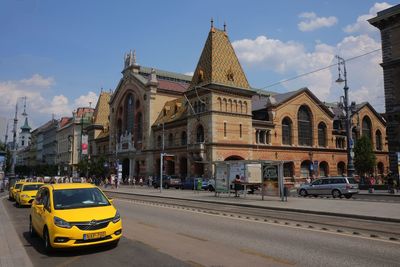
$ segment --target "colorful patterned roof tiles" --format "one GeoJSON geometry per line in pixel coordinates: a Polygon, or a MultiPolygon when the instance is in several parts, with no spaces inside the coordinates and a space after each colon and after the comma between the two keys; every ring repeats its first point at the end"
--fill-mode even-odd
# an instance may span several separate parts
{"type": "Polygon", "coordinates": [[[201,86],[209,84],[220,84],[238,88],[250,89],[249,84],[237,57],[233,48],[225,31],[220,30],[213,27],[210,31],[191,82],[189,89],[191,89],[195,86],[201,86]]]}

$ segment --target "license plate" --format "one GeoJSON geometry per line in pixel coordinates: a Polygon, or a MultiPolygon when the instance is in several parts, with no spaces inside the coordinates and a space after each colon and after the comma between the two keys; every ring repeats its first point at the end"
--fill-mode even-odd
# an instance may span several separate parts
{"type": "Polygon", "coordinates": [[[104,238],[106,234],[106,232],[96,232],[98,233],[93,233],[85,234],[83,235],[83,239],[86,240],[95,239],[104,238]]]}

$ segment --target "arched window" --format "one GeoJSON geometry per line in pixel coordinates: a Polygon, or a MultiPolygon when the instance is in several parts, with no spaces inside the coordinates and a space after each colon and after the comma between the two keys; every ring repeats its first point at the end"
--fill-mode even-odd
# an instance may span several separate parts
{"type": "Polygon", "coordinates": [[[377,167],[378,174],[383,175],[384,173],[384,164],[382,162],[378,162],[377,167]]]}
{"type": "Polygon", "coordinates": [[[122,120],[120,119],[118,119],[117,126],[117,137],[119,143],[119,139],[122,134],[122,120]]]}
{"type": "Polygon", "coordinates": [[[143,136],[143,121],[142,114],[140,111],[137,115],[137,119],[136,134],[136,139],[137,141],[141,141],[143,136]]]}
{"type": "Polygon", "coordinates": [[[197,127],[196,136],[196,141],[197,143],[201,143],[204,142],[204,129],[202,125],[200,125],[197,127]]]}
{"type": "Polygon", "coordinates": [[[310,177],[311,176],[310,167],[312,163],[310,162],[312,161],[306,160],[301,163],[300,176],[306,178],[306,177],[310,177]]]}
{"type": "Polygon", "coordinates": [[[181,145],[187,145],[187,135],[185,131],[184,130],[181,134],[181,145]]]}
{"type": "Polygon", "coordinates": [[[227,109],[227,101],[224,97],[223,102],[223,111],[225,111],[226,113],[227,109]]]}
{"type": "Polygon", "coordinates": [[[327,140],[327,128],[325,124],[326,123],[320,122],[318,126],[318,145],[321,147],[326,147],[327,145],[326,138],[327,140]]]}
{"type": "Polygon", "coordinates": [[[283,169],[284,177],[293,177],[294,175],[294,166],[293,162],[285,162],[283,166],[283,169]]]}
{"type": "Polygon", "coordinates": [[[239,100],[238,104],[239,108],[238,106],[239,110],[238,112],[241,113],[243,113],[243,106],[241,101],[239,100]]]}
{"type": "Polygon", "coordinates": [[[134,98],[132,94],[128,94],[125,101],[125,123],[126,127],[125,130],[129,133],[134,133],[134,98]]]}
{"type": "Polygon", "coordinates": [[[228,111],[230,112],[234,111],[232,109],[232,101],[230,98],[228,101],[228,111]]]}
{"type": "Polygon", "coordinates": [[[311,113],[308,107],[306,106],[301,106],[298,112],[298,135],[299,145],[304,146],[312,146],[312,142],[313,138],[312,137],[312,128],[313,130],[311,118],[311,113]]]}
{"type": "Polygon", "coordinates": [[[328,170],[329,172],[329,167],[327,162],[326,161],[322,161],[319,166],[319,176],[324,177],[328,176],[329,175],[328,170]]]}
{"type": "Polygon", "coordinates": [[[365,116],[362,121],[362,133],[363,137],[365,134],[372,142],[372,126],[370,118],[367,116],[365,116]]]}
{"type": "Polygon", "coordinates": [[[346,172],[345,167],[346,169],[345,164],[345,163],[341,161],[341,163],[340,161],[337,165],[337,174],[341,176],[344,176],[346,172]]]}
{"type": "Polygon", "coordinates": [[[174,145],[173,135],[171,132],[168,137],[168,144],[170,147],[174,145]]]}
{"type": "Polygon", "coordinates": [[[382,150],[382,135],[380,131],[381,130],[377,130],[375,135],[376,143],[376,150],[380,150],[378,151],[382,150]]]}
{"type": "Polygon", "coordinates": [[[221,98],[217,98],[217,103],[219,107],[219,111],[222,111],[222,102],[221,98]]]}
{"type": "Polygon", "coordinates": [[[236,112],[237,114],[238,110],[237,100],[234,100],[233,103],[234,108],[233,106],[233,112],[236,112]]]}
{"type": "Polygon", "coordinates": [[[246,114],[247,114],[248,111],[247,108],[248,110],[247,103],[245,100],[243,104],[243,110],[244,108],[243,113],[246,114]]]}
{"type": "Polygon", "coordinates": [[[292,145],[292,122],[289,117],[285,117],[282,121],[282,144],[287,145],[292,145]]]}

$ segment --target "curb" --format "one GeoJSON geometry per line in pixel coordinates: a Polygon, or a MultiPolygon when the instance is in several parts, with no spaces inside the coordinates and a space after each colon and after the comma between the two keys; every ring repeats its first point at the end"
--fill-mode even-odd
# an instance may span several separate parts
{"type": "Polygon", "coordinates": [[[103,190],[103,192],[120,194],[125,195],[130,195],[143,196],[157,198],[171,199],[184,200],[188,200],[198,202],[208,203],[215,204],[221,204],[235,206],[257,208],[268,210],[281,211],[286,211],[298,213],[319,215],[340,217],[357,219],[378,221],[385,222],[389,222],[400,223],[400,219],[371,216],[364,215],[350,214],[336,213],[332,212],[318,211],[306,210],[289,208],[271,207],[267,207],[255,205],[238,203],[234,203],[221,201],[213,201],[207,200],[191,199],[179,197],[165,196],[157,196],[130,192],[117,192],[115,191],[103,190]]]}

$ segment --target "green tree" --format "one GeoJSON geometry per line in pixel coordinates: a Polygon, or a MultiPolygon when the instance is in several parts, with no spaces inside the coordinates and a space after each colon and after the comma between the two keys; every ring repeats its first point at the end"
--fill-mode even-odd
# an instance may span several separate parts
{"type": "Polygon", "coordinates": [[[89,169],[89,163],[87,158],[85,158],[80,160],[77,166],[77,169],[81,177],[86,175],[89,169]]]}
{"type": "Polygon", "coordinates": [[[376,157],[373,151],[373,146],[372,148],[371,140],[365,135],[364,135],[359,139],[358,139],[355,145],[354,150],[354,162],[355,168],[358,174],[360,175],[364,175],[373,172],[374,168],[376,165],[376,157]]]}

